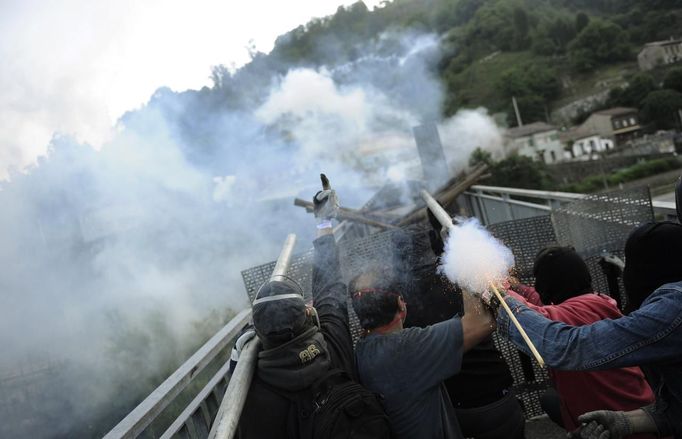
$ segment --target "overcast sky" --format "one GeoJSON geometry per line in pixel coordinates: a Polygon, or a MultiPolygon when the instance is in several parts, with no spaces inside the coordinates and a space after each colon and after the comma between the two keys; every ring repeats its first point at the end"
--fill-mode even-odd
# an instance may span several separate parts
{"type": "MultiPolygon", "coordinates": [[[[177,91],[209,85],[210,66],[221,64],[238,66],[248,61],[247,45],[252,40],[259,51],[270,52],[277,36],[313,18],[333,14],[338,6],[352,4],[354,0],[13,0],[0,0],[0,180],[11,166],[22,170],[43,153],[54,132],[73,134],[80,140],[100,145],[107,137],[113,124],[124,111],[142,106],[157,87],[167,86],[177,91]]],[[[380,0],[364,0],[371,10],[380,0]]]]}

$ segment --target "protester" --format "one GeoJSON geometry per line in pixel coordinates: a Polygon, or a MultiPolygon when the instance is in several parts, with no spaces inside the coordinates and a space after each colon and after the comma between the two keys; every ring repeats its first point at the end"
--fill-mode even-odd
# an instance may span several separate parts
{"type": "MultiPolygon", "coordinates": [[[[509,295],[547,318],[575,326],[587,325],[603,319],[618,319],[622,316],[613,298],[593,292],[591,275],[586,264],[572,247],[548,247],[539,252],[535,260],[533,271],[535,279],[535,288],[528,287],[513,279],[509,295]]],[[[587,412],[601,409],[630,411],[649,404],[654,401],[654,396],[641,370],[637,366],[604,371],[582,372],[557,370],[550,368],[549,373],[557,392],[549,392],[541,400],[544,409],[556,423],[555,414],[559,410],[561,418],[558,423],[564,428],[571,431],[579,427],[578,416],[587,412]],[[553,399],[548,395],[556,395],[557,399],[553,399]]]]}
{"type": "MultiPolygon", "coordinates": [[[[312,283],[313,307],[306,307],[301,287],[289,278],[263,284],[253,305],[253,324],[264,349],[258,354],[257,366],[240,420],[238,431],[240,438],[247,439],[305,439],[335,437],[333,433],[343,433],[334,423],[346,414],[334,410],[356,404],[353,408],[359,415],[355,417],[364,424],[351,435],[342,435],[351,438],[388,438],[390,433],[385,413],[377,397],[351,380],[356,377],[353,355],[353,344],[349,329],[346,287],[341,278],[338,251],[335,244],[331,220],[339,206],[334,191],[327,189],[314,196],[315,213],[319,220],[318,237],[314,242],[315,250],[312,283]],[[338,430],[325,433],[317,430],[324,428],[338,430]],[[348,399],[348,395],[357,395],[357,401],[348,399]]],[[[348,423],[340,428],[349,427],[348,423]]]]}
{"type": "MultiPolygon", "coordinates": [[[[548,365],[553,368],[565,370],[601,370],[641,365],[656,395],[655,404],[632,411],[595,411],[578,418],[588,426],[583,431],[583,437],[621,438],[636,433],[656,433],[663,437],[673,434],[675,438],[682,438],[682,262],[678,254],[682,248],[682,225],[670,222],[644,224],[635,229],[628,238],[625,248],[626,265],[624,272],[624,283],[629,308],[635,310],[628,315],[617,319],[601,320],[592,324],[577,327],[549,320],[511,296],[504,298],[548,365]]],[[[498,330],[522,350],[528,350],[521,336],[505,313],[498,313],[497,320],[498,330]]]]}
{"type": "MultiPolygon", "coordinates": [[[[512,389],[513,379],[508,366],[490,335],[463,355],[460,371],[444,381],[449,396],[454,408],[463,436],[479,439],[524,439],[525,419],[522,408],[512,389]]],[[[423,327],[449,319],[462,312],[462,300],[457,300],[461,292],[444,277],[435,274],[433,255],[440,258],[444,249],[441,231],[442,226],[428,209],[428,215],[431,226],[429,233],[430,247],[433,254],[417,274],[417,282],[414,294],[404,295],[410,312],[405,321],[405,327],[416,326],[423,327]]]]}
{"type": "Polygon", "coordinates": [[[366,333],[358,342],[356,348],[356,359],[361,383],[371,390],[383,395],[384,403],[395,437],[399,439],[449,439],[462,437],[453,407],[442,382],[459,371],[462,361],[462,354],[491,334],[492,317],[488,311],[481,307],[480,301],[464,293],[464,316],[450,319],[424,328],[402,328],[408,311],[393,269],[379,267],[369,269],[352,280],[349,286],[354,309],[366,333]]]}

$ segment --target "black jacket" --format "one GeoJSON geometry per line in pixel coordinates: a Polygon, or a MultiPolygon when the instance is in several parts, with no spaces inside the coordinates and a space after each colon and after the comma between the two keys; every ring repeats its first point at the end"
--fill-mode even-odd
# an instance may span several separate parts
{"type": "Polygon", "coordinates": [[[341,277],[338,252],[333,236],[327,235],[314,240],[315,249],[312,284],[313,306],[317,309],[321,328],[313,327],[289,342],[270,350],[259,352],[257,367],[240,420],[238,436],[242,439],[293,439],[297,437],[296,413],[290,401],[276,392],[273,388],[291,393],[300,391],[306,388],[331,367],[341,368],[349,373],[352,377],[356,377],[353,358],[353,346],[348,324],[347,291],[341,277]]]}

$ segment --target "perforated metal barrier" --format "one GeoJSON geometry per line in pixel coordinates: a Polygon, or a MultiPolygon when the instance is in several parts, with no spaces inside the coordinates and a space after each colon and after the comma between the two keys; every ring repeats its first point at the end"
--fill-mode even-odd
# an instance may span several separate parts
{"type": "MultiPolygon", "coordinates": [[[[607,280],[598,262],[605,251],[622,257],[622,249],[629,233],[637,225],[654,219],[648,190],[636,189],[590,196],[555,210],[549,215],[493,224],[488,227],[492,234],[505,243],[514,253],[518,278],[523,282],[532,285],[534,281],[532,270],[534,259],[540,250],[550,245],[572,245],[584,258],[592,274],[594,290],[608,293],[607,280]]],[[[391,266],[395,275],[400,275],[404,294],[408,296],[422,294],[424,276],[435,276],[435,256],[431,250],[426,226],[382,232],[354,239],[345,239],[338,243],[343,278],[346,283],[369,266],[379,264],[391,266]]],[[[508,365],[514,380],[514,391],[523,405],[526,418],[542,414],[539,397],[550,384],[547,372],[524,354],[519,352],[511,343],[495,334],[494,341],[508,365]]],[[[313,250],[294,256],[288,275],[301,284],[310,299],[313,250]]],[[[242,271],[247,293],[252,300],[261,284],[269,279],[275,261],[242,271]]],[[[349,300],[349,311],[352,335],[356,341],[362,332],[349,300]]]]}

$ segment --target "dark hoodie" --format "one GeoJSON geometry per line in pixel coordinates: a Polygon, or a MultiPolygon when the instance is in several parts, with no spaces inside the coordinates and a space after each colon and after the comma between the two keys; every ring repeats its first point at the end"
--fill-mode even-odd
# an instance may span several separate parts
{"type": "Polygon", "coordinates": [[[333,236],[327,235],[314,241],[315,251],[312,286],[313,304],[319,314],[320,328],[312,326],[287,343],[259,353],[257,368],[239,423],[239,437],[243,439],[294,439],[298,437],[297,415],[288,399],[278,394],[277,390],[292,394],[307,389],[311,384],[331,367],[343,369],[355,378],[352,338],[349,332],[346,287],[341,278],[338,253],[333,236]]]}

